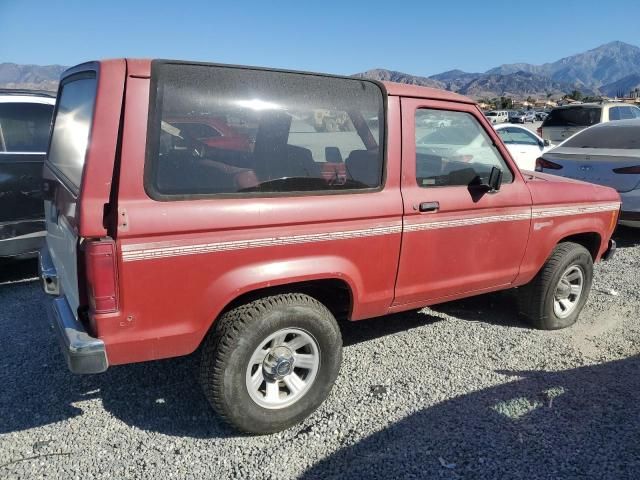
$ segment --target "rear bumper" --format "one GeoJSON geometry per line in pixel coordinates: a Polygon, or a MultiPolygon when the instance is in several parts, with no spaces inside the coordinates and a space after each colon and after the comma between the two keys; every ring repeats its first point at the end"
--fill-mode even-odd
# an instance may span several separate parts
{"type": "MultiPolygon", "coordinates": [[[[62,351],[70,371],[79,374],[91,374],[105,372],[109,366],[104,342],[100,339],[92,337],[86,330],[83,324],[76,318],[65,297],[62,295],[54,297],[48,306],[47,311],[48,316],[53,325],[59,340],[62,351]]],[[[43,280],[45,292],[51,294],[57,294],[57,276],[49,255],[45,247],[40,253],[40,270],[43,280]],[[49,278],[55,278],[56,293],[52,292],[51,284],[44,275],[49,275],[49,278]]]]}

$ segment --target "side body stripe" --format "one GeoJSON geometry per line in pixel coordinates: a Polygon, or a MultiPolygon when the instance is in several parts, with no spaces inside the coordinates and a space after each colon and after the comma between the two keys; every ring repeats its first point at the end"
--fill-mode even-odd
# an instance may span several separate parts
{"type": "Polygon", "coordinates": [[[301,244],[370,237],[394,234],[415,232],[447,228],[454,228],[491,223],[509,222],[545,218],[589,214],[610,211],[617,211],[620,207],[620,203],[605,203],[559,206],[534,207],[530,212],[522,212],[500,215],[477,216],[448,220],[435,220],[405,225],[404,230],[400,222],[393,224],[364,229],[286,236],[177,246],[154,246],[154,244],[133,244],[123,246],[122,251],[123,262],[130,262],[151,259],[190,255],[264,247],[301,244]]]}

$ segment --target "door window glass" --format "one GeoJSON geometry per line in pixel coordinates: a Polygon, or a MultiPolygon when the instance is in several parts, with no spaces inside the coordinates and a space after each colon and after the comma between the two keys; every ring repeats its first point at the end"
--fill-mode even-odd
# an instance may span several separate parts
{"type": "Polygon", "coordinates": [[[493,167],[501,169],[503,173],[503,183],[513,182],[513,175],[492,140],[476,119],[470,113],[427,109],[418,109],[415,116],[416,128],[416,178],[418,185],[422,187],[445,186],[468,186],[488,179],[493,167]],[[441,120],[435,125],[429,119],[435,117],[441,120]]]}

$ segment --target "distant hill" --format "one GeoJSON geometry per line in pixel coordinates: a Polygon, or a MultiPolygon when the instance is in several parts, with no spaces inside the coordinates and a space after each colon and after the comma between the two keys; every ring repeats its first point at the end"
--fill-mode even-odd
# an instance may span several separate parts
{"type": "Polygon", "coordinates": [[[627,95],[631,92],[637,89],[640,89],[640,73],[633,73],[635,74],[628,75],[617,81],[604,85],[599,89],[602,94],[612,97],[623,95],[627,95]]]}
{"type": "Polygon", "coordinates": [[[42,90],[56,91],[59,79],[61,74],[67,67],[59,65],[50,65],[46,66],[32,65],[20,65],[13,63],[0,63],[0,87],[5,88],[22,88],[42,90]]]}
{"type": "Polygon", "coordinates": [[[572,91],[569,85],[558,83],[547,77],[522,71],[518,72],[506,75],[491,74],[491,75],[484,74],[472,80],[461,88],[458,92],[464,95],[476,98],[501,96],[514,97],[526,97],[530,96],[535,97],[544,98],[548,95],[562,96],[565,92],[572,91]]]}
{"type": "Polygon", "coordinates": [[[614,41],[583,53],[567,57],[554,62],[541,65],[523,63],[505,64],[482,73],[472,73],[459,70],[453,70],[426,77],[419,77],[401,72],[378,69],[356,75],[367,77],[371,71],[376,73],[372,78],[439,87],[476,98],[486,97],[507,96],[522,98],[529,96],[544,98],[548,95],[560,96],[576,89],[587,95],[596,95],[600,93],[611,96],[621,91],[628,95],[629,91],[639,86],[634,75],[640,75],[640,47],[617,41],[614,41]],[[436,84],[430,84],[425,81],[430,80],[436,84]]]}
{"type": "Polygon", "coordinates": [[[441,82],[425,77],[415,76],[401,72],[377,68],[353,75],[354,77],[361,78],[366,78],[379,81],[388,81],[407,84],[439,88],[443,89],[446,86],[441,82]]]}
{"type": "Polygon", "coordinates": [[[640,72],[640,47],[618,41],[614,41],[588,51],[561,59],[555,62],[541,65],[533,65],[524,63],[508,64],[488,70],[486,74],[509,74],[522,71],[549,77],[557,82],[582,85],[593,89],[616,81],[632,73],[640,72]]]}

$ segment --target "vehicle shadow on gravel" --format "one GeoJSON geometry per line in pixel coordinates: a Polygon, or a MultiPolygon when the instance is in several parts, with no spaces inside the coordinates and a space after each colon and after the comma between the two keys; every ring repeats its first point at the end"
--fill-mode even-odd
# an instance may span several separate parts
{"type": "Polygon", "coordinates": [[[0,365],[0,434],[40,427],[87,414],[97,406],[86,400],[99,399],[105,410],[129,425],[137,428],[174,435],[204,438],[238,436],[235,432],[220,421],[210,408],[196,381],[197,359],[195,355],[169,360],[113,367],[103,374],[83,376],[71,374],[67,369],[54,332],[46,317],[44,295],[38,282],[30,284],[8,284],[0,286],[0,305],[11,305],[8,309],[0,313],[0,365]]]}
{"type": "Polygon", "coordinates": [[[618,226],[616,230],[613,235],[613,237],[617,244],[618,249],[619,248],[635,247],[640,245],[640,228],[635,228],[622,226],[618,226]]]}
{"type": "Polygon", "coordinates": [[[346,474],[352,478],[576,478],[636,478],[640,462],[640,356],[628,359],[558,372],[499,372],[513,377],[514,381],[452,399],[413,414],[352,445],[348,445],[313,466],[300,478],[309,479],[343,478],[346,474]]]}

